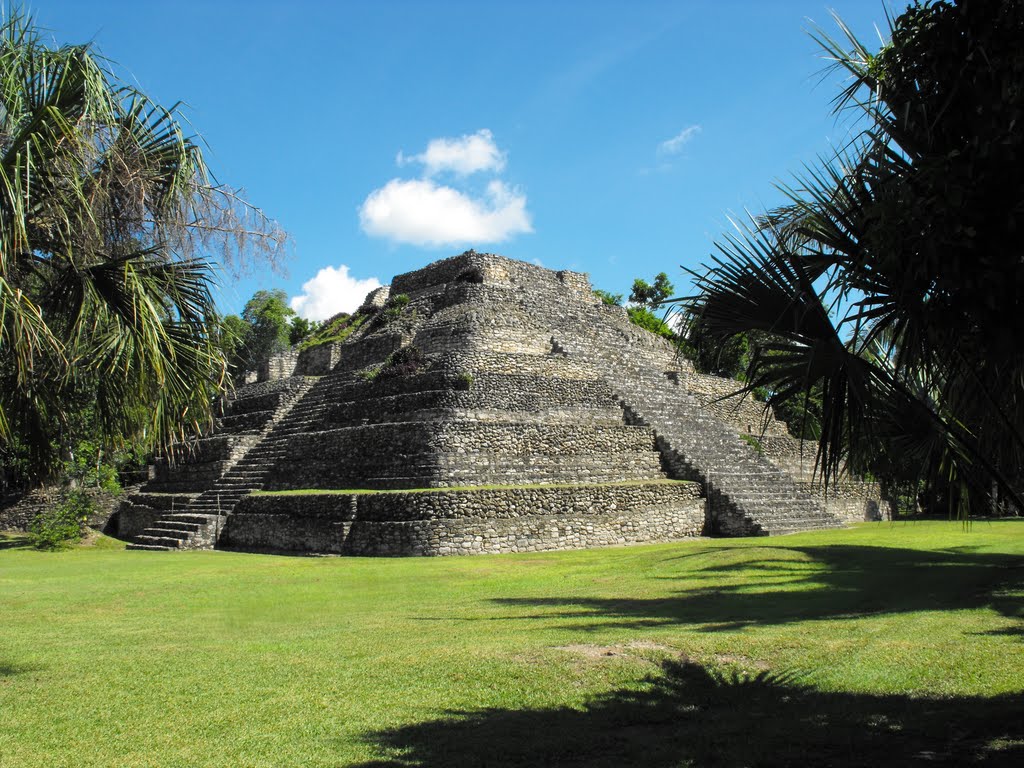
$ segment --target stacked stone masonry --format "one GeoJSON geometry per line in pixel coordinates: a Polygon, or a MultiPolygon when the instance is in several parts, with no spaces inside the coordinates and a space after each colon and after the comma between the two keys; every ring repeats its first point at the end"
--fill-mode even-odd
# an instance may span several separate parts
{"type": "Polygon", "coordinates": [[[222,538],[223,545],[257,551],[307,551],[352,555],[436,555],[523,552],[672,540],[701,534],[704,524],[704,502],[695,483],[640,483],[636,484],[531,487],[348,494],[249,495],[229,519],[222,538]]]}
{"type": "Polygon", "coordinates": [[[544,550],[672,540],[695,535],[765,535],[837,525],[878,502],[876,489],[856,482],[825,500],[805,470],[798,443],[755,402],[729,399],[731,382],[698,375],[661,339],[631,324],[623,308],[601,305],[584,274],[550,270],[490,254],[466,253],[396,277],[390,286],[372,292],[360,310],[367,319],[342,342],[317,346],[298,353],[293,374],[240,388],[225,404],[215,432],[158,469],[155,479],[121,507],[119,529],[138,548],[228,547],[251,550],[370,555],[433,555],[544,550]]]}

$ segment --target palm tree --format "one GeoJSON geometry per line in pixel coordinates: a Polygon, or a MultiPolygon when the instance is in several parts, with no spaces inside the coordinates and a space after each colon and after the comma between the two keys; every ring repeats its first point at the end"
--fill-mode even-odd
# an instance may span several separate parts
{"type": "Polygon", "coordinates": [[[211,253],[237,257],[244,252],[247,234],[269,255],[282,243],[278,229],[231,190],[213,182],[196,142],[185,135],[177,109],[164,109],[118,79],[89,46],[49,47],[28,17],[15,13],[0,28],[0,443],[26,447],[39,473],[54,468],[76,409],[84,402],[94,403],[98,429],[109,440],[142,438],[154,446],[167,446],[209,422],[212,393],[222,381],[224,365],[210,332],[217,315],[211,295],[211,253]]]}
{"type": "Polygon", "coordinates": [[[743,226],[718,244],[718,255],[695,277],[698,294],[685,300],[690,319],[720,342],[753,330],[764,340],[752,354],[747,377],[748,389],[767,388],[772,403],[806,399],[815,391],[822,397],[818,466],[827,483],[845,468],[910,475],[934,496],[946,498],[960,514],[988,503],[994,486],[1019,507],[1024,447],[1024,148],[1020,127],[1024,114],[1024,48],[1024,7],[1013,0],[916,3],[889,23],[891,41],[873,56],[840,21],[841,43],[819,31],[815,37],[836,68],[851,78],[834,103],[839,114],[853,112],[860,128],[850,144],[784,188],[790,203],[743,226]]]}

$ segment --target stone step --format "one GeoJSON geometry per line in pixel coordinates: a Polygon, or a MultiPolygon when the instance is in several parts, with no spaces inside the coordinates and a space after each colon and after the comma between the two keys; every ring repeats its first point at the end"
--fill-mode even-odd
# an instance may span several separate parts
{"type": "Polygon", "coordinates": [[[166,526],[159,521],[153,527],[145,529],[144,534],[155,537],[159,537],[181,541],[186,540],[191,537],[192,531],[183,530],[166,526]]]}
{"type": "Polygon", "coordinates": [[[247,493],[225,492],[216,497],[198,500],[189,506],[189,511],[194,512],[199,509],[206,508],[215,508],[233,504],[248,494],[247,493]]]}
{"type": "Polygon", "coordinates": [[[604,337],[605,346],[587,344],[585,350],[561,339],[555,339],[556,345],[568,355],[589,358],[602,369],[623,409],[628,422],[644,424],[654,429],[669,466],[679,475],[693,477],[705,482],[715,513],[731,519],[722,522],[730,527],[751,529],[762,525],[768,530],[787,530],[800,526],[816,527],[838,524],[837,520],[822,509],[789,478],[741,439],[732,427],[721,421],[685,389],[686,373],[670,373],[674,367],[666,358],[647,354],[623,345],[626,338],[616,339],[611,335],[604,337]]]}
{"type": "Polygon", "coordinates": [[[142,534],[138,535],[133,543],[142,544],[146,544],[160,546],[171,549],[176,549],[180,548],[181,540],[173,537],[157,534],[151,534],[144,531],[142,534]]]}
{"type": "Polygon", "coordinates": [[[197,528],[208,524],[212,522],[215,515],[210,515],[200,514],[193,512],[187,512],[183,513],[170,515],[159,519],[161,523],[172,523],[186,525],[195,525],[197,528]]]}
{"type": "Polygon", "coordinates": [[[173,521],[161,520],[156,521],[152,527],[148,528],[143,532],[152,535],[157,535],[166,536],[183,540],[188,538],[202,527],[200,524],[189,524],[173,521]]]}

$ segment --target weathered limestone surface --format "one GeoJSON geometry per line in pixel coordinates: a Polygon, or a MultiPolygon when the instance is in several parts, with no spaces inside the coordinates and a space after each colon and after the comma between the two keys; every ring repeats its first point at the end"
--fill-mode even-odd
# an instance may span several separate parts
{"type": "Polygon", "coordinates": [[[706,514],[698,485],[690,483],[628,485],[592,485],[362,494],[328,494],[293,496],[258,495],[247,497],[227,522],[221,541],[226,546],[268,551],[307,551],[353,555],[438,555],[536,551],[664,541],[702,534],[706,514]]]}
{"type": "MultiPolygon", "coordinates": [[[[606,307],[593,295],[586,274],[546,269],[491,254],[466,253],[393,278],[391,286],[372,292],[361,310],[368,319],[342,342],[302,351],[295,363],[295,375],[243,387],[226,406],[217,433],[201,441],[186,461],[164,468],[146,490],[151,493],[198,492],[183,511],[160,515],[135,542],[145,548],[219,545],[246,549],[389,555],[414,555],[518,551],[670,540],[699,534],[762,535],[838,525],[868,503],[868,493],[836,496],[828,505],[809,484],[786,430],[751,401],[722,400],[734,383],[696,374],[663,340],[631,324],[622,307],[606,307]],[[314,493],[250,496],[251,490],[379,491],[375,493],[314,493]],[[741,435],[756,435],[760,452],[741,439],[741,435]]],[[[159,507],[139,495],[127,520],[159,507]]]]}
{"type": "Polygon", "coordinates": [[[275,354],[257,365],[257,382],[273,381],[290,377],[295,371],[299,355],[297,350],[289,349],[275,354]]]}
{"type": "MultiPolygon", "coordinates": [[[[67,490],[57,487],[45,487],[35,489],[18,498],[9,501],[0,507],[0,531],[29,531],[37,516],[66,500],[67,490]]],[[[115,516],[121,500],[97,489],[83,487],[81,490],[92,500],[92,511],[84,523],[90,527],[100,530],[108,530],[108,523],[115,516]]]]}

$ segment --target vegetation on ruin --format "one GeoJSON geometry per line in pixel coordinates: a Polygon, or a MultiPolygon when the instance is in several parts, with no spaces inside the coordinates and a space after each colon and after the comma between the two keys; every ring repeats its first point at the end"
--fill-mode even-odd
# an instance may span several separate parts
{"type": "MultiPolygon", "coordinates": [[[[673,286],[666,273],[662,272],[655,277],[652,284],[641,278],[635,278],[626,308],[627,316],[632,323],[661,337],[682,348],[685,355],[685,342],[669,323],[666,312],[658,313],[658,307],[673,295],[673,286]]],[[[616,294],[600,289],[596,289],[592,292],[604,305],[615,306],[622,305],[624,294],[616,294]]]]}
{"type": "Polygon", "coordinates": [[[791,202],[744,225],[718,245],[719,253],[697,277],[697,295],[686,306],[707,337],[724,345],[744,336],[753,346],[745,370],[746,387],[764,391],[773,405],[817,408],[818,467],[829,480],[848,467],[905,487],[909,499],[965,516],[971,510],[1022,509],[1020,468],[1024,463],[1024,347],[1021,231],[1024,227],[1024,134],[1019,130],[1024,112],[1024,6],[1012,0],[915,3],[891,22],[891,41],[874,54],[840,23],[843,40],[816,33],[825,54],[849,83],[835,98],[836,113],[853,117],[856,138],[782,189],[791,202]]]}
{"type": "Polygon", "coordinates": [[[391,353],[380,368],[376,378],[385,379],[412,375],[422,370],[428,365],[428,361],[418,347],[409,344],[391,353]]]}
{"type": "Polygon", "coordinates": [[[29,528],[28,540],[34,548],[41,550],[55,550],[67,548],[80,541],[86,530],[86,522],[92,510],[92,500],[83,490],[72,490],[63,499],[49,506],[36,516],[29,528]]]}
{"type": "Polygon", "coordinates": [[[385,324],[400,317],[402,310],[410,303],[410,297],[406,294],[397,294],[388,298],[380,315],[381,321],[385,324]]]}
{"type": "Polygon", "coordinates": [[[818,765],[1018,765],[1023,754],[1021,670],[1024,665],[1024,523],[976,522],[968,534],[955,522],[877,524],[770,539],[719,540],[585,551],[457,558],[293,558],[217,552],[134,554],[110,539],[56,554],[35,552],[20,538],[0,538],[0,605],[4,606],[0,677],[0,763],[24,768],[117,765],[427,766],[818,765]]]}
{"type": "Polygon", "coordinates": [[[299,349],[303,350],[331,343],[339,343],[344,341],[370,318],[371,313],[358,311],[351,315],[343,313],[335,318],[324,323],[314,331],[303,341],[299,345],[299,349]]]}
{"type": "Polygon", "coordinates": [[[219,330],[219,345],[227,364],[228,370],[235,382],[240,383],[247,372],[255,371],[260,363],[297,345],[302,349],[312,345],[311,338],[322,331],[320,323],[308,320],[296,314],[289,306],[286,291],[277,288],[268,290],[262,289],[255,292],[245,305],[240,315],[228,315],[221,319],[219,330]]]}
{"type": "Polygon", "coordinates": [[[357,376],[364,382],[370,383],[376,380],[382,368],[382,365],[374,365],[357,371],[357,376]]]}

